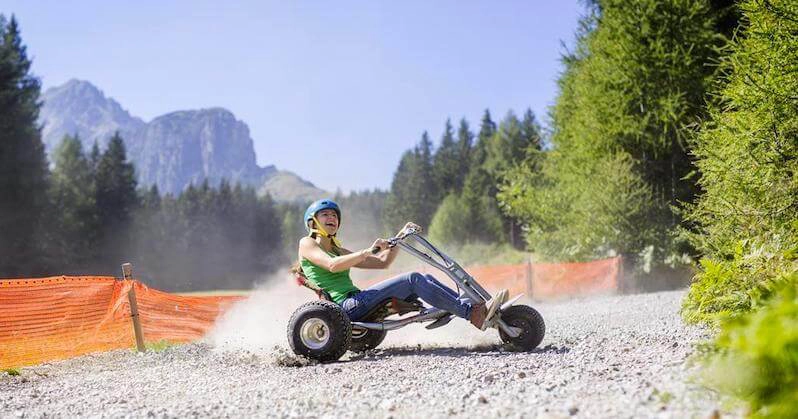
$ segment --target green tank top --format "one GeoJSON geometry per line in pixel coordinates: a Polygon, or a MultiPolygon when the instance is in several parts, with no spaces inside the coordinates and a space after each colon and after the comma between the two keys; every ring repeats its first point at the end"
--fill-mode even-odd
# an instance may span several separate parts
{"type": "Polygon", "coordinates": [[[339,304],[347,298],[348,294],[354,291],[360,291],[353,284],[349,274],[350,269],[340,272],[331,272],[314,264],[303,257],[299,263],[306,278],[314,283],[314,284],[328,293],[335,303],[339,304]]]}

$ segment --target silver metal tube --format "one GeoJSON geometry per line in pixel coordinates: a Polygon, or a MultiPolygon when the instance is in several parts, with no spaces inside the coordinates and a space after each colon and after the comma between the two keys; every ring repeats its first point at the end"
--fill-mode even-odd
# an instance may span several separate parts
{"type": "MultiPolygon", "coordinates": [[[[440,270],[450,277],[468,297],[475,301],[488,301],[492,296],[467,272],[456,262],[447,255],[439,250],[423,237],[413,231],[407,234],[390,239],[391,246],[398,246],[412,255],[440,270]],[[441,259],[442,263],[412,245],[405,242],[404,240],[411,237],[441,259]]],[[[394,330],[410,324],[430,320],[435,320],[451,313],[434,308],[424,313],[404,319],[383,321],[382,323],[362,322],[352,322],[352,326],[374,330],[394,330]]],[[[518,337],[522,329],[510,326],[497,315],[492,321],[496,327],[512,337],[518,337]]],[[[505,310],[521,297],[519,296],[504,304],[499,310],[505,310]]]]}
{"type": "Polygon", "coordinates": [[[422,236],[416,234],[412,236],[414,240],[420,243],[425,247],[432,251],[446,263],[446,264],[451,265],[453,262],[453,260],[441,251],[438,249],[422,236]]]}
{"type": "Polygon", "coordinates": [[[516,327],[510,326],[499,317],[495,317],[495,321],[498,327],[508,335],[515,338],[519,336],[522,330],[522,329],[516,327]]]}
{"type": "Polygon", "coordinates": [[[438,269],[446,271],[447,267],[441,264],[437,261],[433,259],[429,256],[420,251],[411,245],[404,242],[398,242],[397,244],[404,250],[410,253],[425,262],[429,264],[438,269]]]}
{"type": "Polygon", "coordinates": [[[435,308],[433,308],[424,313],[409,317],[404,319],[394,320],[388,320],[381,323],[361,322],[351,322],[353,326],[364,327],[362,328],[377,330],[394,330],[405,326],[412,323],[420,322],[437,319],[445,315],[451,314],[449,312],[435,308]]]}
{"type": "Polygon", "coordinates": [[[454,281],[458,284],[468,297],[475,301],[487,301],[492,296],[483,288],[458,264],[446,255],[439,251],[430,243],[422,237],[414,234],[411,237],[437,255],[448,265],[443,265],[428,255],[422,252],[411,245],[402,241],[396,242],[400,247],[425,262],[442,271],[454,281]]]}
{"type": "Polygon", "coordinates": [[[467,283],[481,295],[479,296],[486,300],[490,298],[490,294],[475,281],[473,277],[469,274],[455,261],[438,249],[422,236],[416,234],[411,237],[415,240],[438,255],[443,260],[446,265],[440,265],[445,267],[444,271],[451,277],[453,275],[459,279],[458,283],[467,283]],[[459,272],[462,276],[457,275],[459,272]]]}

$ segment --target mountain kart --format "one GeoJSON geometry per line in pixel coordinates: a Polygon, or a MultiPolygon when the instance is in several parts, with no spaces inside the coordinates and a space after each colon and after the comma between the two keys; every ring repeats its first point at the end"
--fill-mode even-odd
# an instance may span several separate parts
{"type": "MultiPolygon", "coordinates": [[[[455,316],[447,311],[427,306],[417,299],[403,300],[390,298],[377,306],[359,321],[351,321],[341,307],[331,301],[328,294],[303,277],[300,270],[296,278],[299,284],[310,288],[319,296],[319,300],[306,303],[296,310],[289,321],[287,332],[289,343],[294,353],[324,362],[337,360],[348,350],[363,352],[377,347],[384,339],[388,331],[398,329],[413,323],[429,322],[426,329],[434,329],[448,324],[455,316]],[[416,314],[403,318],[388,318],[395,315],[401,316],[411,313],[416,314]]],[[[408,229],[404,233],[389,239],[389,247],[397,246],[443,272],[453,280],[461,297],[467,297],[476,302],[487,302],[492,296],[456,262],[438,249],[413,229],[408,229]],[[427,249],[433,256],[413,245],[411,241],[427,249]]],[[[545,334],[544,320],[537,310],[529,306],[513,304],[522,296],[518,295],[502,305],[493,317],[487,320],[487,327],[497,329],[502,341],[529,352],[539,345],[545,334]]],[[[372,251],[377,254],[379,248],[372,251]]]]}

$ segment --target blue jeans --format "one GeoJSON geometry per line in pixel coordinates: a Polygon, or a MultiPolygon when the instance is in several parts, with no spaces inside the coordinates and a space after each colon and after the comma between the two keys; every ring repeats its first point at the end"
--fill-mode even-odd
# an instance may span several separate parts
{"type": "Polygon", "coordinates": [[[386,280],[359,292],[341,302],[341,306],[348,315],[352,321],[357,321],[387,299],[394,298],[405,300],[413,297],[417,297],[434,307],[447,311],[459,317],[468,319],[471,311],[472,304],[470,299],[466,297],[462,298],[453,290],[449,288],[430,275],[423,275],[417,272],[411,272],[386,280]]]}

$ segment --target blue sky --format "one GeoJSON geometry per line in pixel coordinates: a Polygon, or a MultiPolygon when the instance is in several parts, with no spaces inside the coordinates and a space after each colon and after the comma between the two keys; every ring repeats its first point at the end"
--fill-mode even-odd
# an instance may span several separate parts
{"type": "Polygon", "coordinates": [[[111,2],[107,1],[0,1],[0,13],[17,15],[35,72],[47,88],[75,78],[91,81],[133,114],[147,120],[170,111],[220,106],[228,109],[249,125],[259,163],[290,170],[326,189],[388,188],[402,152],[415,144],[426,129],[437,144],[447,116],[456,121],[465,116],[476,132],[483,109],[489,108],[496,121],[511,108],[520,114],[529,106],[542,120],[554,99],[563,41],[570,45],[583,7],[576,1],[472,1],[468,0],[342,1],[254,1],[250,2],[162,1],[111,2]]]}

